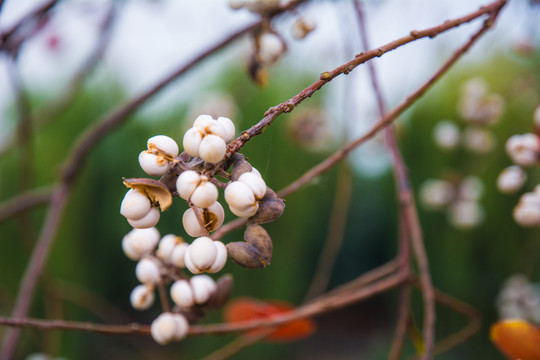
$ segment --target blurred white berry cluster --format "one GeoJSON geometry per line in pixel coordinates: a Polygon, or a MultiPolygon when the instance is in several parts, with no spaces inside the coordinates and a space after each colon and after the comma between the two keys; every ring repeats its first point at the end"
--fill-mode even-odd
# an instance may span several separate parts
{"type": "MultiPolygon", "coordinates": [[[[538,164],[540,159],[540,139],[537,133],[529,133],[512,135],[506,142],[506,152],[514,164],[502,170],[497,179],[497,186],[500,191],[505,194],[511,194],[515,193],[521,189],[527,180],[527,175],[526,170],[538,164]]],[[[525,193],[521,196],[513,212],[514,220],[520,225],[526,227],[536,227],[540,226],[540,185],[537,185],[533,191],[525,193]]],[[[534,113],[534,129],[540,129],[540,106],[538,106],[534,113]]]]}
{"type": "Polygon", "coordinates": [[[120,212],[133,228],[122,240],[122,248],[127,257],[138,262],[134,273],[141,284],[133,289],[130,300],[133,307],[139,310],[149,309],[154,303],[157,294],[167,297],[160,302],[167,305],[171,298],[175,307],[163,306],[162,313],[152,322],[151,333],[156,342],[163,344],[179,340],[186,336],[191,322],[198,321],[206,309],[221,308],[231,292],[232,281],[229,276],[222,277],[217,283],[209,275],[197,275],[203,273],[216,273],[223,269],[229,256],[242,267],[259,268],[270,264],[273,248],[271,238],[259,224],[272,221],[278,218],[284,210],[284,202],[267,186],[260,173],[239,152],[227,157],[227,145],[235,139],[235,127],[230,118],[199,115],[183,138],[184,152],[179,155],[179,147],[173,139],[164,135],[157,135],[148,140],[147,149],[139,154],[140,167],[150,176],[160,176],[160,180],[145,178],[124,179],[124,184],[130,188],[121,203],[120,212]],[[243,241],[225,244],[210,237],[210,233],[219,229],[224,222],[225,210],[218,200],[219,194],[218,188],[224,188],[224,196],[230,210],[236,216],[248,219],[243,241]],[[165,212],[171,205],[175,196],[187,201],[188,207],[181,219],[186,234],[195,238],[190,244],[181,237],[173,234],[161,236],[156,226],[160,218],[160,209],[165,212]]]}
{"type": "Polygon", "coordinates": [[[481,224],[484,218],[484,209],[480,203],[480,199],[483,193],[484,187],[481,179],[475,176],[468,176],[464,178],[451,181],[439,179],[428,179],[421,185],[419,196],[421,202],[425,209],[436,211],[446,211],[450,224],[459,229],[468,229],[473,228],[481,224]]]}
{"type": "MultiPolygon", "coordinates": [[[[287,1],[275,0],[229,0],[229,6],[233,9],[246,9],[261,16],[265,20],[260,28],[255,31],[253,35],[254,51],[249,62],[248,69],[250,75],[257,85],[261,86],[265,86],[267,81],[267,73],[266,68],[276,63],[287,52],[287,45],[283,37],[271,27],[270,20],[273,14],[279,11],[282,7],[287,5],[287,1]]],[[[292,25],[291,31],[291,35],[295,38],[299,40],[303,39],[316,28],[315,22],[308,18],[299,16],[292,25]]]]}
{"type": "Polygon", "coordinates": [[[435,125],[433,132],[433,137],[435,142],[438,147],[444,150],[454,150],[460,145],[470,152],[483,154],[492,151],[496,144],[496,138],[489,127],[496,123],[502,114],[504,109],[504,100],[501,95],[489,93],[487,83],[481,78],[472,78],[464,83],[457,109],[459,116],[464,120],[466,125],[462,131],[452,120],[442,120],[435,125]]]}
{"type": "MultiPolygon", "coordinates": [[[[440,149],[447,151],[455,150],[460,146],[467,151],[478,154],[486,154],[493,150],[496,144],[496,137],[489,128],[502,116],[504,108],[504,99],[500,95],[488,92],[488,86],[483,78],[471,78],[464,83],[461,92],[457,107],[457,114],[465,123],[463,130],[454,122],[450,120],[440,120],[433,129],[433,140],[440,149]]],[[[483,222],[485,213],[480,201],[483,191],[483,184],[480,178],[476,176],[470,176],[452,175],[452,179],[428,179],[420,187],[420,201],[427,210],[443,210],[447,212],[449,224],[460,229],[468,229],[475,228],[483,222]]]]}
{"type": "Polygon", "coordinates": [[[503,285],[500,292],[497,297],[496,305],[500,319],[515,319],[517,318],[527,320],[540,325],[540,284],[530,282],[525,275],[517,274],[508,278],[503,285]]]}

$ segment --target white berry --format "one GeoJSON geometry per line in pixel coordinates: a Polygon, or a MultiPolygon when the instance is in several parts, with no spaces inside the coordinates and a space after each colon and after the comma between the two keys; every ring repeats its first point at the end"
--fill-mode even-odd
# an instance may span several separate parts
{"type": "Polygon", "coordinates": [[[129,219],[138,220],[147,215],[150,210],[151,206],[151,202],[146,195],[139,191],[134,189],[130,189],[126,194],[123,199],[121,204],[120,213],[125,217],[129,219]]]}
{"type": "Polygon", "coordinates": [[[194,275],[190,280],[190,282],[195,303],[199,304],[203,304],[207,302],[210,298],[212,294],[216,291],[217,287],[216,283],[210,276],[206,275],[194,275]]]}
{"type": "Polygon", "coordinates": [[[199,148],[202,140],[204,136],[204,133],[200,129],[192,127],[184,134],[183,141],[183,145],[185,152],[194,157],[199,157],[199,148]]]}
{"type": "Polygon", "coordinates": [[[171,138],[167,136],[163,135],[158,135],[152,137],[148,139],[147,144],[148,150],[152,150],[156,149],[163,154],[169,156],[173,158],[178,156],[179,150],[177,143],[171,138]]]}
{"type": "Polygon", "coordinates": [[[185,280],[179,280],[174,282],[170,289],[171,297],[175,304],[183,308],[188,308],[194,305],[194,297],[193,290],[189,282],[185,280]]]}
{"type": "Polygon", "coordinates": [[[217,135],[205,135],[201,142],[199,149],[199,156],[205,161],[213,164],[217,163],[222,160],[225,156],[226,150],[226,145],[225,140],[221,137],[217,135]]]}
{"type": "Polygon", "coordinates": [[[185,200],[188,200],[201,181],[201,175],[193,170],[187,170],[182,172],[177,179],[176,186],[178,192],[180,197],[185,200]]]}
{"type": "Polygon", "coordinates": [[[133,227],[138,229],[142,229],[154,227],[159,221],[160,217],[160,213],[158,209],[159,208],[151,207],[150,211],[145,216],[140,219],[137,220],[127,219],[129,224],[133,227]]]}
{"type": "Polygon", "coordinates": [[[259,58],[263,63],[268,64],[272,64],[276,62],[285,51],[284,45],[281,39],[275,34],[266,32],[259,37],[259,58]]]}
{"type": "Polygon", "coordinates": [[[484,186],[482,180],[475,176],[466,176],[462,181],[459,187],[459,191],[458,195],[460,199],[465,200],[477,200],[481,197],[484,190],[484,186]]]}
{"type": "Polygon", "coordinates": [[[176,245],[183,242],[182,238],[173,234],[168,234],[163,237],[159,242],[157,252],[156,250],[156,255],[162,260],[170,263],[173,251],[176,245]]]}
{"type": "Polygon", "coordinates": [[[420,192],[419,196],[422,203],[426,208],[435,210],[443,208],[449,204],[454,197],[454,190],[453,186],[448,182],[443,180],[429,179],[421,184],[420,192]]]}
{"type": "Polygon", "coordinates": [[[158,263],[154,259],[148,258],[144,258],[139,261],[137,265],[135,270],[136,272],[136,276],[139,281],[144,284],[156,284],[160,279],[160,271],[158,263]]]}
{"type": "Polygon", "coordinates": [[[258,208],[258,204],[256,201],[255,196],[253,192],[249,186],[245,183],[240,181],[234,181],[227,186],[225,190],[225,199],[231,210],[236,216],[243,217],[251,217],[257,212],[258,208]]]}
{"type": "Polygon", "coordinates": [[[203,114],[198,116],[195,120],[192,127],[196,128],[200,130],[205,134],[206,134],[206,129],[215,121],[211,115],[203,114]]]}
{"type": "Polygon", "coordinates": [[[148,175],[153,176],[162,176],[167,172],[168,168],[168,162],[161,162],[158,156],[154,154],[150,153],[146,151],[142,151],[139,155],[139,163],[141,167],[148,175]]]}
{"type": "Polygon", "coordinates": [[[210,272],[216,272],[222,269],[225,264],[227,256],[227,251],[223,243],[211,239],[207,237],[200,237],[195,240],[188,248],[185,255],[185,265],[192,273],[197,274],[205,271],[210,272]]]}
{"type": "Polygon", "coordinates": [[[224,139],[226,143],[230,143],[235,137],[235,126],[231,119],[230,119],[226,117],[218,117],[217,122],[219,122],[225,129],[225,136],[222,138],[224,139]]]}
{"type": "Polygon", "coordinates": [[[540,127],[540,106],[539,106],[535,109],[534,113],[533,118],[534,116],[534,124],[536,127],[540,127]]]}
{"type": "Polygon", "coordinates": [[[195,266],[199,269],[208,269],[213,263],[217,254],[217,251],[213,240],[207,237],[200,237],[195,240],[189,247],[186,254],[186,257],[189,257],[194,266],[195,266]]]}
{"type": "Polygon", "coordinates": [[[183,216],[182,220],[184,228],[188,234],[193,237],[199,237],[204,235],[208,232],[215,231],[223,224],[224,218],[224,210],[220,203],[216,201],[206,209],[197,208],[201,216],[205,227],[201,227],[196,215],[192,208],[187,209],[183,216]]]}
{"type": "Polygon", "coordinates": [[[466,148],[471,151],[478,153],[488,153],[495,147],[496,139],[491,131],[484,128],[480,128],[475,126],[468,126],[464,131],[464,136],[463,141],[466,148]]]}
{"type": "Polygon", "coordinates": [[[216,250],[216,255],[213,263],[210,268],[206,271],[210,273],[214,273],[218,272],[225,266],[227,258],[227,251],[226,247],[222,242],[218,241],[214,241],[214,243],[216,250]]]}
{"type": "Polygon", "coordinates": [[[452,204],[449,215],[450,217],[450,222],[456,227],[462,229],[467,229],[474,228],[482,222],[484,218],[484,212],[482,208],[479,203],[475,200],[460,200],[452,204]]]}
{"type": "Polygon", "coordinates": [[[159,232],[156,228],[153,227],[145,229],[134,229],[124,236],[122,240],[122,246],[123,250],[127,257],[133,260],[139,260],[143,255],[148,253],[154,249],[159,240],[160,236],[159,232]]]}
{"type": "Polygon", "coordinates": [[[169,343],[174,340],[178,341],[184,338],[187,334],[189,328],[189,324],[183,315],[179,314],[163,313],[154,320],[151,325],[151,335],[156,342],[162,345],[169,343]]]}
{"type": "Polygon", "coordinates": [[[155,296],[153,286],[142,284],[135,287],[132,291],[130,297],[130,302],[133,308],[137,310],[146,310],[151,307],[155,300],[155,296]]]}
{"type": "Polygon", "coordinates": [[[238,181],[242,182],[249,186],[253,193],[256,199],[259,200],[263,198],[266,192],[267,188],[265,183],[261,176],[252,171],[253,172],[248,172],[241,175],[238,179],[238,181]]]}
{"type": "Polygon", "coordinates": [[[176,329],[174,337],[174,340],[178,341],[181,340],[186,337],[189,329],[189,324],[186,318],[181,314],[173,314],[176,325],[176,329]]]}
{"type": "Polygon", "coordinates": [[[502,193],[509,194],[517,192],[524,184],[527,178],[526,174],[521,167],[517,166],[511,166],[504,169],[499,175],[497,179],[497,187],[502,193]]]}
{"type": "Polygon", "coordinates": [[[526,227],[533,227],[540,226],[540,206],[536,206],[531,204],[518,204],[514,209],[513,216],[516,222],[520,225],[526,227]]]}
{"type": "Polygon", "coordinates": [[[507,140],[506,145],[506,151],[514,163],[521,166],[526,167],[532,166],[537,162],[540,151],[540,147],[539,138],[535,134],[527,133],[528,134],[514,135],[507,140]]]}
{"type": "Polygon", "coordinates": [[[184,268],[186,267],[185,262],[185,255],[189,246],[187,243],[183,242],[181,243],[176,245],[173,250],[171,256],[170,263],[179,268],[184,268]]]}
{"type": "Polygon", "coordinates": [[[443,120],[437,123],[433,131],[433,135],[435,143],[442,149],[449,150],[454,149],[458,144],[460,139],[460,135],[459,128],[451,121],[447,120],[443,120]]]}
{"type": "Polygon", "coordinates": [[[218,197],[218,191],[216,186],[212,183],[208,181],[201,181],[201,182],[192,193],[190,199],[192,203],[196,206],[200,208],[207,208],[215,202],[217,201],[218,197]]]}

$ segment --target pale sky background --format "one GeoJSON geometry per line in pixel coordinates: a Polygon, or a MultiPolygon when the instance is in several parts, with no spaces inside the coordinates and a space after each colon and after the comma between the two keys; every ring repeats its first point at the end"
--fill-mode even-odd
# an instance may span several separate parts
{"type": "MultiPolygon", "coordinates": [[[[111,42],[97,76],[115,76],[131,96],[141,93],[172,71],[230,33],[257,19],[246,10],[231,10],[225,0],[159,0],[149,1],[136,0],[126,2],[121,9],[111,42]]],[[[51,22],[38,34],[25,44],[20,55],[19,64],[25,88],[46,93],[52,100],[59,94],[93,46],[96,39],[97,24],[102,20],[106,10],[105,1],[64,0],[57,7],[51,22]],[[59,47],[55,52],[48,51],[47,44],[52,35],[59,37],[59,47]]],[[[294,16],[283,16],[276,23],[276,29],[288,40],[289,52],[277,67],[291,68],[313,75],[314,81],[321,72],[334,68],[349,59],[348,51],[359,52],[358,28],[350,0],[337,1],[317,1],[300,8],[299,13],[317,22],[317,29],[303,41],[293,40],[289,32],[294,16]]],[[[424,38],[375,60],[388,106],[394,105],[425,81],[428,77],[453,50],[465,41],[482,24],[479,20],[430,40],[424,38]]],[[[439,0],[377,1],[365,1],[371,47],[381,45],[407,34],[412,30],[438,25],[447,19],[458,17],[478,9],[480,5],[488,4],[490,0],[439,0]]],[[[525,0],[510,0],[495,28],[486,35],[461,62],[476,61],[499,51],[508,51],[516,44],[539,35],[534,33],[540,11],[530,11],[525,0]]],[[[192,100],[193,95],[203,90],[223,64],[239,60],[245,62],[251,43],[247,37],[219,55],[199,66],[163,91],[141,111],[156,117],[170,105],[192,100]]],[[[347,86],[358,99],[353,107],[344,109],[334,107],[327,109],[336,118],[353,117],[364,121],[356,121],[349,137],[360,136],[377,118],[366,71],[361,66],[348,76],[335,80],[335,84],[325,89],[328,103],[334,104],[347,86]]],[[[13,122],[6,116],[13,97],[6,69],[6,59],[0,55],[0,141],[12,135],[13,122]]],[[[1,32],[43,1],[33,0],[6,0],[0,17],[1,32]]],[[[375,155],[382,152],[376,145],[372,149],[368,146],[353,155],[360,164],[368,157],[369,163],[362,164],[375,170],[385,166],[375,155]]]]}

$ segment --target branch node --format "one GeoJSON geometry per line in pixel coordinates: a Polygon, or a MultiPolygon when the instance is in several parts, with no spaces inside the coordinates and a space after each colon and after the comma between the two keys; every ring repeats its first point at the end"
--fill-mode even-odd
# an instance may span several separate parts
{"type": "Polygon", "coordinates": [[[331,76],[329,72],[323,72],[320,76],[320,80],[325,81],[331,80],[330,79],[331,76]]]}

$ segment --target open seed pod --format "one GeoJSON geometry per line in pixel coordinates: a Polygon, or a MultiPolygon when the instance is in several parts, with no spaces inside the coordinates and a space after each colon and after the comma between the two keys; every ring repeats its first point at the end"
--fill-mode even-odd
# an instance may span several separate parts
{"type": "Polygon", "coordinates": [[[171,206],[172,202],[172,197],[171,193],[164,184],[158,181],[153,179],[143,178],[132,178],[128,179],[123,179],[123,182],[126,187],[138,190],[140,192],[145,194],[150,200],[155,207],[159,206],[162,212],[166,210],[171,206]]]}
{"type": "Polygon", "coordinates": [[[285,206],[283,199],[279,198],[275,192],[267,186],[267,190],[262,200],[260,201],[258,211],[253,217],[249,218],[249,222],[254,224],[258,224],[271,222],[275,220],[281,216],[284,210],[285,206]]]}
{"type": "Polygon", "coordinates": [[[265,267],[270,264],[273,250],[273,244],[269,235],[264,228],[259,225],[253,224],[249,224],[244,234],[244,238],[247,242],[231,242],[226,245],[229,257],[238,264],[243,267],[252,269],[265,267]]]}

